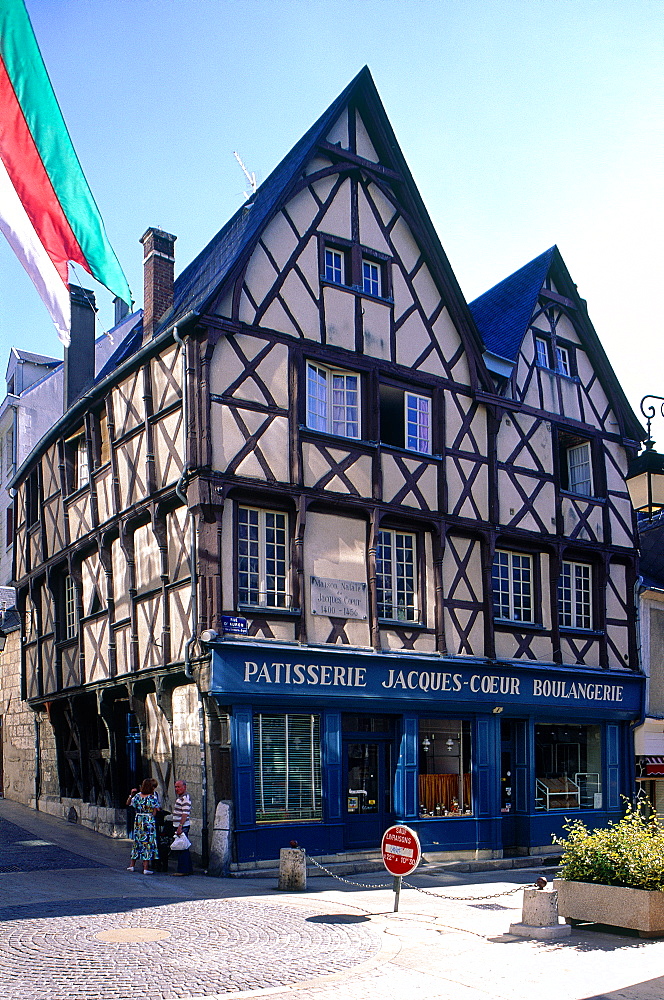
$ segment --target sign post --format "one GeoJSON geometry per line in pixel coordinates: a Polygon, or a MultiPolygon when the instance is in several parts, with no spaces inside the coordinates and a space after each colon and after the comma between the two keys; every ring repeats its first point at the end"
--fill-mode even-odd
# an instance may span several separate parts
{"type": "Polygon", "coordinates": [[[417,833],[408,827],[400,825],[395,825],[387,829],[383,835],[381,847],[383,862],[388,872],[394,876],[393,890],[395,894],[394,912],[398,911],[402,876],[411,874],[415,870],[421,859],[421,849],[417,833]]]}

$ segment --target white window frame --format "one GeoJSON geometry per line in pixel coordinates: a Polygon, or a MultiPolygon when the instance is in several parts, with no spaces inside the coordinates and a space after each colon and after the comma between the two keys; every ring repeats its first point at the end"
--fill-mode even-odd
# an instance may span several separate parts
{"type": "Polygon", "coordinates": [[[431,439],[431,401],[430,397],[407,391],[404,396],[405,448],[424,454],[431,454],[432,450],[431,439]]]}
{"type": "Polygon", "coordinates": [[[548,369],[550,368],[549,353],[549,347],[548,343],[544,338],[536,337],[535,341],[536,361],[539,366],[548,369]]]}
{"type": "Polygon", "coordinates": [[[290,608],[289,577],[289,551],[288,516],[286,512],[239,505],[237,511],[238,528],[237,537],[238,569],[238,604],[255,607],[286,609],[290,608]]]}
{"type": "Polygon", "coordinates": [[[363,257],[362,262],[362,285],[363,293],[377,297],[381,297],[382,293],[381,284],[381,265],[375,261],[363,257]]]}
{"type": "Polygon", "coordinates": [[[583,496],[593,496],[592,455],[590,442],[586,441],[567,447],[566,452],[568,479],[568,492],[583,496]],[[582,454],[586,457],[581,461],[576,461],[582,454]]]}
{"type": "Polygon", "coordinates": [[[345,284],[345,256],[343,252],[335,248],[326,246],[324,249],[324,276],[325,280],[331,283],[341,285],[345,284]]]}
{"type": "Polygon", "coordinates": [[[556,344],[555,350],[556,360],[556,369],[558,373],[568,377],[571,377],[571,370],[568,348],[556,344]]]}
{"type": "Polygon", "coordinates": [[[419,606],[417,555],[417,536],[412,533],[389,529],[381,529],[378,533],[376,560],[376,583],[379,618],[400,622],[421,623],[421,614],[419,606]]]}
{"type": "Polygon", "coordinates": [[[515,622],[534,623],[533,557],[529,554],[497,549],[494,555],[492,574],[494,615],[496,619],[515,622]]]}
{"type": "Polygon", "coordinates": [[[74,580],[71,574],[67,574],[64,579],[64,633],[66,641],[76,638],[78,631],[77,612],[76,589],[74,580]]]}
{"type": "Polygon", "coordinates": [[[352,439],[360,439],[361,421],[360,375],[354,372],[333,368],[309,361],[306,366],[307,428],[352,439]]]}
{"type": "Polygon", "coordinates": [[[90,466],[88,452],[87,441],[85,435],[82,435],[78,441],[76,449],[76,483],[75,488],[78,490],[89,484],[90,480],[90,466]]]}
{"type": "Polygon", "coordinates": [[[592,565],[585,563],[564,560],[561,566],[561,573],[558,584],[558,605],[559,623],[561,627],[588,630],[592,630],[593,626],[592,601],[592,565]]]}

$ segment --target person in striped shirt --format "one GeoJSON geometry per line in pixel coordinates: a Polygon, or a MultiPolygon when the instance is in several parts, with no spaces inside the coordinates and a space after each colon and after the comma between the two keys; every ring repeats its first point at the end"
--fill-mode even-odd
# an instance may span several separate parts
{"type": "MultiPolygon", "coordinates": [[[[172,811],[174,831],[178,835],[183,833],[188,836],[190,827],[191,807],[191,799],[187,791],[186,781],[176,780],[175,785],[176,799],[172,811]]],[[[177,851],[177,870],[172,874],[178,876],[191,875],[193,870],[189,849],[182,851],[177,851]]]]}

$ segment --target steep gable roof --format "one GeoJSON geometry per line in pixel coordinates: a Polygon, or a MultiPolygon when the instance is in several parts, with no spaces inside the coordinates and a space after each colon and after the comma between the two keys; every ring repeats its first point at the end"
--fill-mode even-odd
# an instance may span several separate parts
{"type": "Polygon", "coordinates": [[[503,358],[515,361],[531,320],[540,293],[547,277],[551,278],[559,293],[572,304],[574,325],[596,373],[620,421],[622,433],[634,441],[646,440],[644,430],[627,399],[589,317],[585,301],[581,298],[557,247],[553,246],[470,303],[469,308],[487,349],[503,358]]]}
{"type": "MultiPolygon", "coordinates": [[[[490,391],[492,384],[482,359],[482,344],[462,293],[400,148],[368,68],[365,66],[291,150],[246,203],[241,207],[175,281],[173,308],[161,318],[156,334],[168,328],[192,312],[201,313],[209,306],[224,281],[248,258],[266,225],[288,200],[301,179],[305,164],[321,152],[319,148],[346,107],[352,104],[358,108],[381,162],[373,165],[378,172],[385,167],[399,178],[399,196],[443,294],[452,317],[472,358],[472,363],[481,383],[490,391]]],[[[354,158],[359,165],[367,163],[359,156],[354,158]]],[[[340,158],[347,153],[339,149],[340,158]]]]}

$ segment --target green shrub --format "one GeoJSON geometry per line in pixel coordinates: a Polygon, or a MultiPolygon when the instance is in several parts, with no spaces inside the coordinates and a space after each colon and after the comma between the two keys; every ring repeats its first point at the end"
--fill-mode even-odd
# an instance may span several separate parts
{"type": "Polygon", "coordinates": [[[570,880],[648,890],[664,890],[664,825],[653,815],[647,802],[641,802],[635,807],[627,803],[625,816],[618,822],[591,832],[581,820],[568,821],[563,827],[568,833],[566,840],[554,836],[553,841],[563,848],[560,877],[570,880]]]}

